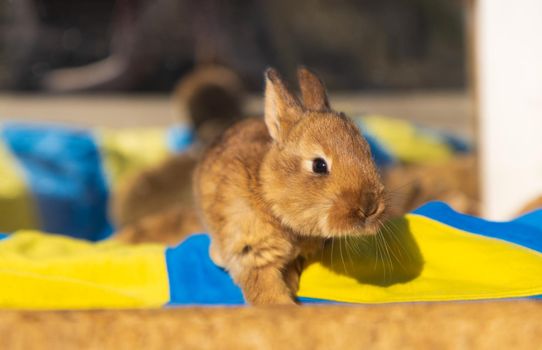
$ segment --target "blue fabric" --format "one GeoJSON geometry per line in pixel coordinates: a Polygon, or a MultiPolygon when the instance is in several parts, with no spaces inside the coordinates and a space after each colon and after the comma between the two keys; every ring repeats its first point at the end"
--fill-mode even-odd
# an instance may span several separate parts
{"type": "Polygon", "coordinates": [[[181,152],[187,149],[194,141],[195,136],[193,130],[184,124],[178,124],[171,127],[167,130],[167,142],[168,148],[172,153],[176,153],[181,152]]]}
{"type": "Polygon", "coordinates": [[[245,303],[240,288],[236,286],[228,273],[214,264],[210,258],[208,252],[210,241],[209,236],[202,234],[198,234],[188,238],[182,243],[176,247],[166,249],[166,258],[170,287],[170,305],[204,304],[209,305],[241,305],[245,303]]]}
{"type": "Polygon", "coordinates": [[[11,123],[4,126],[1,135],[23,169],[37,205],[39,218],[42,225],[40,229],[44,231],[68,235],[78,238],[97,240],[107,237],[111,233],[112,228],[107,218],[107,205],[108,193],[99,150],[91,133],[87,131],[48,125],[11,123]]]}
{"type": "Polygon", "coordinates": [[[8,237],[8,235],[4,233],[0,233],[0,240],[4,239],[8,237]]]}
{"type": "Polygon", "coordinates": [[[429,202],[411,213],[424,216],[464,231],[499,239],[511,242],[537,251],[542,253],[542,210],[535,211],[523,216],[508,222],[495,222],[489,221],[476,217],[456,212],[446,204],[442,202],[429,202]]]}

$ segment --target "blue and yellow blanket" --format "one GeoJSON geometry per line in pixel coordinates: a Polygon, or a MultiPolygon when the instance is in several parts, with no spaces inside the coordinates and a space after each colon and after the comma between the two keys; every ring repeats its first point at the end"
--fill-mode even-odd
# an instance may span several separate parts
{"type": "MultiPolygon", "coordinates": [[[[355,241],[337,241],[327,246],[322,255],[307,263],[301,277],[298,297],[304,302],[389,303],[394,302],[468,300],[537,297],[542,295],[542,210],[532,212],[509,222],[492,222],[457,213],[441,202],[432,202],[395,221],[377,238],[367,238],[355,241]]],[[[3,235],[0,244],[0,308],[50,309],[141,308],[153,308],[175,305],[238,305],[244,303],[241,292],[225,271],[213,264],[208,255],[209,237],[203,234],[193,235],[175,247],[147,244],[133,246],[120,244],[111,239],[97,243],[61,236],[23,230],[10,235],[3,235]]]]}

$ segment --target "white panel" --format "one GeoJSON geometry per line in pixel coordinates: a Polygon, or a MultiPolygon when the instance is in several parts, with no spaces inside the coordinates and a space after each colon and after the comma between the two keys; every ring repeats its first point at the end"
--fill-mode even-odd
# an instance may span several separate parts
{"type": "Polygon", "coordinates": [[[542,193],[542,0],[479,0],[475,6],[476,19],[475,26],[477,41],[476,71],[478,84],[478,105],[482,194],[485,216],[494,219],[506,219],[513,215],[525,202],[542,193]]]}

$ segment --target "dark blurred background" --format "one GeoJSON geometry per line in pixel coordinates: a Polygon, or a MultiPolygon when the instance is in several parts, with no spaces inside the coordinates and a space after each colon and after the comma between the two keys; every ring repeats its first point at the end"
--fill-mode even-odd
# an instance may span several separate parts
{"type": "Polygon", "coordinates": [[[82,91],[168,91],[187,72],[197,64],[220,63],[237,71],[252,91],[261,88],[262,70],[268,65],[276,66],[288,76],[293,76],[296,65],[302,63],[318,71],[330,89],[341,90],[455,89],[465,87],[465,52],[463,3],[457,0],[271,0],[266,1],[172,0],[0,0],[1,51],[0,56],[0,88],[17,90],[82,91]]]}

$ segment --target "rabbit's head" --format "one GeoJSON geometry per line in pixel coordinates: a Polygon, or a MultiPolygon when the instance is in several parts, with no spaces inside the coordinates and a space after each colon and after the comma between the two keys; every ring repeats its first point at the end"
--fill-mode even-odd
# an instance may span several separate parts
{"type": "Polygon", "coordinates": [[[300,235],[330,237],[372,234],[376,233],[381,224],[385,210],[384,189],[378,172],[371,155],[369,146],[354,123],[346,116],[331,109],[328,100],[324,85],[318,77],[306,68],[299,68],[298,77],[302,98],[302,102],[290,91],[277,72],[273,69],[268,69],[265,74],[266,80],[265,103],[265,122],[273,141],[270,149],[263,161],[260,171],[262,187],[265,199],[275,216],[281,220],[282,224],[292,229],[300,235]]]}

